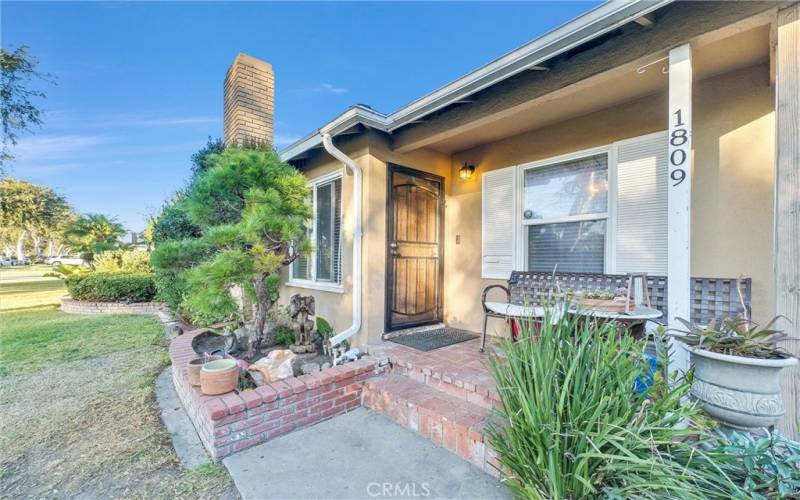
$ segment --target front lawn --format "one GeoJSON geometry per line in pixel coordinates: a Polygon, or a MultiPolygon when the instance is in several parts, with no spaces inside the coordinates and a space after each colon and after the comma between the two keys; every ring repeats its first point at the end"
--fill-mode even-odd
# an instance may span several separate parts
{"type": "Polygon", "coordinates": [[[159,417],[154,398],[154,379],[169,362],[162,326],[155,317],[124,315],[85,316],[64,314],[57,310],[58,298],[65,293],[60,281],[42,277],[43,268],[0,269],[0,410],[2,430],[0,440],[0,497],[86,496],[91,497],[233,497],[237,494],[225,469],[215,464],[188,470],[182,469],[159,417]]]}
{"type": "Polygon", "coordinates": [[[52,266],[35,265],[36,266],[12,267],[0,267],[0,311],[9,311],[49,304],[58,304],[60,297],[66,294],[66,289],[61,279],[44,277],[43,274],[49,272],[52,266]]]}

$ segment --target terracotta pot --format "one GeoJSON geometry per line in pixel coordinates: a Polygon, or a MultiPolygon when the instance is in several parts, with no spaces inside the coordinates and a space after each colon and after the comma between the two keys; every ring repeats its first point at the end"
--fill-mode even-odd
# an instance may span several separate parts
{"type": "Polygon", "coordinates": [[[209,356],[204,359],[200,358],[190,361],[187,366],[187,376],[189,383],[193,386],[201,386],[200,375],[201,369],[203,364],[209,361],[217,360],[218,359],[223,359],[219,356],[209,356]]]}
{"type": "Polygon", "coordinates": [[[215,395],[222,394],[233,391],[238,385],[239,368],[235,359],[220,359],[204,363],[200,372],[200,380],[201,392],[206,395],[215,395]]]}
{"type": "Polygon", "coordinates": [[[200,373],[204,360],[200,359],[196,359],[189,362],[187,366],[187,378],[189,382],[192,386],[200,386],[200,373]]]}

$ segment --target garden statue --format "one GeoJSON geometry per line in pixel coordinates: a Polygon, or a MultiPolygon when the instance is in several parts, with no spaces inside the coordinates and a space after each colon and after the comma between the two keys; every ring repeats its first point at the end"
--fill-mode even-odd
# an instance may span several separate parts
{"type": "Polygon", "coordinates": [[[313,296],[303,296],[296,294],[291,297],[289,307],[289,313],[292,320],[292,325],[295,332],[295,343],[289,346],[292,351],[296,353],[300,353],[315,352],[315,347],[312,341],[312,335],[314,328],[314,321],[309,318],[315,314],[315,300],[313,296]]]}

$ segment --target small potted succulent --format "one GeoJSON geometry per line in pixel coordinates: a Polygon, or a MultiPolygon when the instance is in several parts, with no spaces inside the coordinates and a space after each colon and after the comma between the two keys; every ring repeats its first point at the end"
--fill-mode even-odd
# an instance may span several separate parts
{"type": "Polygon", "coordinates": [[[688,329],[670,335],[683,343],[691,354],[694,371],[691,388],[691,395],[712,417],[732,428],[748,429],[775,425],[784,413],[780,384],[781,369],[798,364],[798,359],[777,345],[779,341],[790,340],[785,332],[771,328],[780,317],[776,317],[763,328],[749,319],[733,318],[715,319],[706,327],[677,318],[688,329]]]}
{"type": "Polygon", "coordinates": [[[633,308],[634,304],[633,300],[626,297],[626,288],[621,288],[614,291],[607,289],[584,290],[576,292],[572,300],[572,304],[581,309],[611,312],[625,312],[633,308]]]}

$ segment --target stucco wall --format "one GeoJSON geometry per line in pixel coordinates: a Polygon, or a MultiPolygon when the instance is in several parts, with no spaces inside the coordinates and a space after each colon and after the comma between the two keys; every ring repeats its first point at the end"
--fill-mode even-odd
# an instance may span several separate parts
{"type": "MultiPolygon", "coordinates": [[[[302,171],[311,180],[336,171],[342,173],[342,246],[341,250],[342,266],[342,292],[338,293],[288,285],[290,273],[290,269],[284,270],[280,293],[279,304],[286,305],[293,294],[298,294],[315,296],[316,315],[329,321],[336,331],[342,331],[350,326],[352,319],[352,266],[353,218],[353,176],[348,174],[341,163],[326,154],[319,154],[307,161],[307,165],[302,171]]],[[[344,152],[356,161],[366,173],[369,169],[369,161],[367,144],[368,140],[366,136],[352,137],[337,142],[344,152]]]]}
{"type": "MultiPolygon", "coordinates": [[[[756,66],[696,83],[693,97],[695,166],[692,194],[692,276],[735,277],[742,275],[753,277],[753,307],[755,320],[764,320],[772,310],[772,219],[774,142],[773,91],[768,84],[768,67],[756,66]]],[[[480,278],[481,244],[481,226],[480,174],[494,169],[546,158],[666,129],[666,94],[660,94],[478,147],[453,155],[453,173],[465,160],[477,166],[476,179],[468,182],[455,179],[448,208],[447,242],[454,242],[457,235],[461,235],[461,246],[447,246],[446,319],[450,325],[478,331],[482,317],[478,299],[482,289],[493,281],[480,278]]]]}
{"type": "MultiPolygon", "coordinates": [[[[455,154],[452,168],[455,172],[466,161],[477,166],[476,174],[471,181],[455,180],[446,229],[448,242],[455,242],[458,235],[461,242],[445,255],[449,278],[445,286],[446,300],[460,294],[460,299],[447,301],[447,322],[454,326],[479,332],[483,315],[480,303],[482,289],[493,283],[503,284],[504,281],[481,279],[481,174],[496,169],[543,159],[612,143],[616,141],[665,129],[666,96],[657,95],[580,117],[538,130],[512,137],[455,154]]],[[[490,320],[489,331],[496,331],[502,328],[502,321],[490,320]]],[[[494,297],[503,299],[502,292],[496,291],[494,297]]]]}
{"type": "MultiPolygon", "coordinates": [[[[444,180],[445,204],[449,205],[449,197],[452,181],[450,177],[451,167],[450,157],[428,149],[423,149],[406,154],[400,154],[391,150],[385,136],[373,134],[370,141],[370,172],[368,184],[365,188],[365,240],[364,253],[366,261],[365,304],[366,320],[369,325],[368,336],[370,343],[378,340],[385,327],[386,246],[387,221],[386,216],[388,164],[392,163],[441,176],[444,180]]],[[[448,279],[446,265],[444,278],[445,290],[448,279]]],[[[445,315],[448,301],[445,294],[444,303],[445,315]]],[[[443,244],[447,253],[447,238],[443,244]]],[[[366,339],[366,334],[360,340],[366,339]]],[[[448,210],[446,205],[445,216],[448,210]]]]}
{"type": "MultiPolygon", "coordinates": [[[[369,132],[352,139],[337,139],[337,144],[364,169],[363,253],[364,257],[363,328],[354,340],[355,346],[378,340],[384,330],[387,163],[396,163],[445,177],[446,208],[445,217],[444,313],[447,324],[479,332],[482,319],[480,296],[484,287],[496,281],[480,278],[481,246],[481,223],[480,174],[490,170],[556,156],[666,129],[666,95],[662,93],[474,148],[450,156],[426,149],[407,154],[393,152],[386,136],[369,132]],[[464,160],[477,166],[476,177],[467,182],[456,175],[464,160]]],[[[714,277],[752,276],[754,319],[763,320],[772,313],[772,239],[774,136],[774,92],[768,83],[768,67],[761,65],[697,82],[694,91],[694,136],[695,166],[692,195],[692,275],[714,277]]],[[[352,176],[343,175],[343,271],[345,292],[341,294],[284,286],[281,300],[285,302],[292,293],[313,294],[317,299],[317,314],[331,320],[338,332],[350,325],[352,306],[352,176]]],[[[343,167],[323,152],[308,161],[304,172],[312,179],[343,167]]],[[[493,322],[489,331],[500,331],[501,322],[493,322]]]]}
{"type": "MultiPolygon", "coordinates": [[[[363,346],[370,342],[378,341],[384,332],[384,317],[386,270],[386,227],[387,165],[392,162],[445,177],[445,187],[446,197],[450,183],[450,157],[430,150],[424,149],[407,154],[398,154],[391,151],[386,136],[369,132],[354,138],[334,141],[338,147],[356,161],[363,170],[362,254],[363,258],[362,329],[352,340],[351,345],[363,346]]],[[[288,285],[289,272],[285,271],[279,304],[286,304],[291,295],[298,293],[315,296],[317,315],[328,319],[338,333],[351,325],[352,316],[353,177],[345,172],[341,163],[321,151],[308,161],[302,171],[311,180],[335,171],[344,171],[342,187],[342,234],[343,238],[342,261],[343,291],[338,293],[288,285]]]]}
{"type": "Polygon", "coordinates": [[[762,323],[771,319],[774,311],[773,280],[773,238],[775,135],[774,89],[768,85],[768,66],[760,66],[707,80],[700,85],[693,101],[695,126],[694,136],[695,162],[692,196],[692,275],[697,276],[753,277],[753,317],[762,323]]]}

